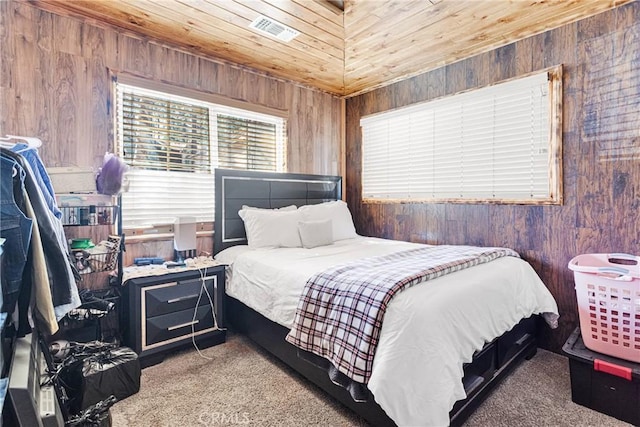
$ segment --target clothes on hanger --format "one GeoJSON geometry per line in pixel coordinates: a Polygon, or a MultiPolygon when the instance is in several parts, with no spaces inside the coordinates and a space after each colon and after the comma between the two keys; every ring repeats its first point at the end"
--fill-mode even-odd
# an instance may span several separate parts
{"type": "MultiPolygon", "coordinates": [[[[0,292],[0,332],[3,330],[7,313],[1,310],[4,303],[3,298],[2,292],[0,292]]],[[[4,258],[4,245],[7,239],[0,237],[0,266],[2,265],[4,258]]],[[[5,279],[5,274],[0,270],[0,290],[6,288],[5,279]]]]}
{"type": "Polygon", "coordinates": [[[0,137],[0,146],[11,149],[16,142],[17,141],[22,141],[26,143],[29,147],[34,148],[38,148],[42,146],[42,142],[39,138],[33,137],[22,136],[12,135],[5,135],[4,137],[0,137]]]}
{"type": "MultiPolygon", "coordinates": [[[[58,208],[55,199],[55,193],[51,184],[50,178],[35,149],[31,147],[26,148],[25,144],[19,143],[12,147],[11,152],[17,154],[21,165],[23,166],[27,173],[28,179],[31,179],[34,184],[28,191],[34,195],[37,193],[44,202],[51,223],[52,229],[61,246],[68,252],[66,238],[61,220],[62,215],[58,208]],[[32,165],[36,165],[37,171],[32,165]]],[[[45,214],[43,210],[40,214],[45,214]]]]}
{"type": "Polygon", "coordinates": [[[3,156],[0,159],[0,235],[6,240],[4,246],[4,256],[2,268],[3,282],[3,301],[2,312],[13,313],[17,302],[19,293],[22,286],[24,271],[27,261],[32,232],[32,220],[25,215],[25,209],[23,187],[26,172],[14,159],[3,156]]]}
{"type": "Polygon", "coordinates": [[[53,335],[58,329],[58,325],[53,304],[53,300],[51,290],[48,285],[49,281],[46,259],[38,225],[38,221],[28,195],[29,194],[25,194],[25,201],[27,216],[33,219],[33,232],[30,251],[32,271],[32,291],[30,296],[31,306],[35,307],[36,314],[39,320],[38,325],[49,335],[53,335]]]}
{"type": "Polygon", "coordinates": [[[62,218],[62,212],[58,207],[55,197],[55,193],[50,178],[38,153],[37,148],[28,145],[24,143],[17,143],[10,150],[23,156],[31,166],[35,178],[42,191],[43,196],[49,208],[58,219],[62,218]]]}
{"type": "MultiPolygon", "coordinates": [[[[15,178],[5,174],[0,175],[3,187],[11,186],[14,196],[19,192],[16,185],[25,193],[21,196],[22,205],[20,209],[27,219],[31,218],[33,226],[37,228],[37,233],[33,233],[29,242],[28,263],[30,269],[26,275],[31,280],[32,298],[38,316],[44,321],[51,333],[57,331],[57,322],[72,309],[76,308],[81,304],[76,283],[77,273],[71,261],[61,221],[50,208],[44,195],[47,190],[43,190],[30,164],[23,155],[1,147],[0,154],[6,168],[15,166],[23,178],[22,182],[15,182],[15,178]],[[50,316],[52,310],[55,316],[50,316]],[[39,240],[34,244],[35,239],[39,240]]],[[[23,283],[26,276],[23,272],[23,283]]],[[[43,166],[41,173],[46,171],[43,166]]]]}

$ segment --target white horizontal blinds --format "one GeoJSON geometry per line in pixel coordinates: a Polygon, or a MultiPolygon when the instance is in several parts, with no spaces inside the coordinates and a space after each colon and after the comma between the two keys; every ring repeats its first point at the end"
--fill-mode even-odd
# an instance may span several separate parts
{"type": "Polygon", "coordinates": [[[118,138],[122,156],[132,168],[127,174],[130,189],[122,195],[123,228],[136,228],[173,223],[177,217],[186,216],[196,217],[198,221],[213,221],[215,193],[213,170],[216,167],[270,171],[283,171],[284,164],[285,119],[270,115],[125,84],[117,83],[118,105],[118,138]]]}
{"type": "Polygon", "coordinates": [[[463,111],[460,105],[445,105],[433,109],[433,131],[430,137],[422,143],[433,146],[433,155],[430,166],[425,166],[432,170],[433,184],[433,190],[432,197],[460,197],[460,192],[465,180],[462,174],[462,169],[464,158],[462,139],[465,133],[460,122],[463,111]]]}
{"type": "Polygon", "coordinates": [[[429,111],[417,111],[389,120],[373,121],[363,128],[363,189],[366,198],[399,199],[422,197],[431,197],[433,192],[433,180],[431,167],[433,154],[433,146],[424,144],[421,135],[427,132],[432,132],[432,120],[428,120],[433,113],[429,111]],[[430,165],[426,169],[423,165],[430,165]]]}
{"type": "Polygon", "coordinates": [[[524,78],[437,100],[363,118],[361,122],[363,134],[363,199],[395,199],[414,200],[447,199],[475,200],[480,199],[527,200],[546,199],[550,198],[549,167],[550,108],[548,76],[546,72],[524,78]]]}
{"type": "Polygon", "coordinates": [[[172,223],[180,216],[194,216],[199,221],[213,221],[214,211],[214,179],[212,174],[213,166],[210,139],[210,114],[208,106],[200,102],[163,93],[125,85],[118,83],[118,136],[123,158],[131,168],[127,174],[128,190],[122,194],[123,228],[137,228],[172,223]]]}
{"type": "Polygon", "coordinates": [[[213,176],[209,174],[175,172],[137,169],[128,173],[129,191],[122,193],[123,217],[123,228],[135,228],[174,223],[176,218],[185,216],[196,217],[197,221],[213,221],[214,207],[214,199],[213,176]]]}
{"type": "Polygon", "coordinates": [[[218,164],[220,168],[253,170],[274,171],[279,169],[279,163],[277,145],[278,125],[260,120],[231,116],[224,114],[217,114],[217,142],[218,164]]]}
{"type": "Polygon", "coordinates": [[[520,95],[516,97],[511,94],[498,94],[494,99],[493,123],[495,128],[493,182],[495,196],[499,198],[544,199],[550,197],[549,169],[550,107],[548,82],[545,74],[533,76],[528,79],[515,81],[513,90],[520,95]]]}
{"type": "Polygon", "coordinates": [[[155,96],[145,96],[130,89],[122,88],[122,138],[124,159],[131,167],[152,170],[160,170],[210,173],[211,167],[209,135],[209,113],[207,108],[183,102],[174,101],[155,96]]]}

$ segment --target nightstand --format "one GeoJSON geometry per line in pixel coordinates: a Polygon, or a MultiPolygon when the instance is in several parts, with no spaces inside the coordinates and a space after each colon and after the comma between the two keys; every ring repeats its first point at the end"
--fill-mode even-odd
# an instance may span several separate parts
{"type": "Polygon", "coordinates": [[[146,367],[161,362],[165,356],[178,349],[193,346],[192,339],[202,348],[224,342],[226,335],[224,328],[225,265],[213,265],[196,269],[182,269],[176,272],[166,268],[166,273],[156,271],[147,276],[138,274],[134,277],[127,279],[125,274],[122,291],[123,298],[122,323],[126,328],[123,335],[124,343],[138,353],[141,366],[146,367]],[[209,300],[205,288],[211,297],[213,305],[209,300]]]}

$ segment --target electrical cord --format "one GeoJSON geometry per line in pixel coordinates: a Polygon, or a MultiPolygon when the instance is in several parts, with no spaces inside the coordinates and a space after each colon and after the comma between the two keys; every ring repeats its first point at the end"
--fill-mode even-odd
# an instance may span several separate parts
{"type": "Polygon", "coordinates": [[[198,298],[196,302],[193,316],[191,324],[191,331],[192,329],[191,337],[193,345],[200,357],[209,360],[213,360],[213,359],[203,354],[199,348],[196,342],[195,337],[195,327],[198,310],[201,299],[203,294],[203,289],[206,294],[210,305],[213,319],[213,326],[214,330],[218,330],[222,331],[227,329],[225,328],[220,328],[217,321],[214,303],[212,298],[207,288],[205,274],[206,276],[206,267],[198,268],[200,276],[201,286],[199,293],[198,298]]]}

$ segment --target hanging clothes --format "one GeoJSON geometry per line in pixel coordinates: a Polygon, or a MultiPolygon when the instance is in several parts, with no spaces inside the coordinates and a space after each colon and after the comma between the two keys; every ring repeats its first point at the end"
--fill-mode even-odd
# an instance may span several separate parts
{"type": "MultiPolygon", "coordinates": [[[[34,148],[30,149],[23,149],[19,154],[13,150],[7,150],[7,155],[13,155],[25,170],[26,174],[26,178],[25,183],[27,192],[30,196],[33,204],[42,208],[36,212],[41,220],[44,214],[49,218],[46,224],[49,231],[55,235],[59,245],[64,252],[68,254],[67,243],[61,219],[61,213],[58,209],[55,200],[55,194],[50,183],[50,179],[34,148]],[[36,173],[24,154],[31,158],[38,169],[38,173],[36,173]],[[51,202],[47,200],[46,193],[51,196],[51,202]],[[33,199],[37,196],[37,201],[33,199]],[[60,213],[56,216],[56,211],[60,213]],[[55,206],[55,210],[51,208],[55,206]]],[[[13,147],[28,147],[24,144],[17,144],[13,147]]]]}
{"type": "Polygon", "coordinates": [[[0,197],[0,234],[5,240],[2,270],[3,280],[3,299],[2,312],[9,313],[14,312],[22,284],[25,267],[27,261],[32,232],[32,221],[24,214],[25,206],[23,196],[23,189],[26,172],[14,159],[3,156],[0,159],[0,197]]]}
{"type": "Polygon", "coordinates": [[[44,265],[32,259],[32,275],[40,280],[33,280],[32,285],[34,289],[33,296],[39,304],[47,303],[41,300],[46,293],[39,287],[48,285],[55,314],[55,318],[59,320],[71,310],[80,306],[81,302],[79,296],[76,282],[77,272],[71,261],[61,221],[49,207],[30,165],[21,154],[2,148],[1,154],[3,158],[13,159],[25,172],[24,187],[32,209],[33,219],[37,219],[37,225],[45,261],[44,265]],[[48,283],[41,283],[44,277],[48,278],[48,283]]]}
{"type": "Polygon", "coordinates": [[[62,219],[62,212],[58,207],[55,197],[55,193],[49,176],[36,148],[23,143],[17,143],[10,150],[21,155],[30,165],[37,183],[41,190],[44,199],[47,205],[57,219],[62,219]]]}
{"type": "Polygon", "coordinates": [[[58,325],[53,304],[53,300],[51,290],[48,285],[49,281],[46,259],[39,231],[38,221],[27,194],[25,194],[25,201],[27,216],[33,219],[33,233],[30,254],[32,262],[32,289],[30,305],[35,308],[37,318],[38,316],[40,331],[51,336],[58,331],[58,325]]]}
{"type": "Polygon", "coordinates": [[[5,280],[5,276],[2,271],[2,266],[4,258],[4,245],[7,239],[0,237],[0,334],[4,326],[7,313],[1,310],[4,303],[3,298],[2,290],[6,287],[5,280]]]}

